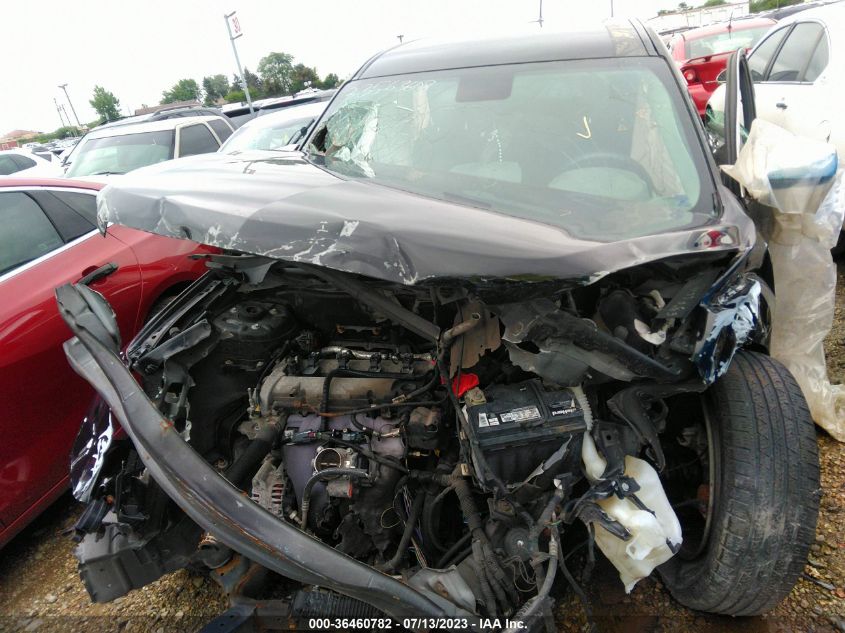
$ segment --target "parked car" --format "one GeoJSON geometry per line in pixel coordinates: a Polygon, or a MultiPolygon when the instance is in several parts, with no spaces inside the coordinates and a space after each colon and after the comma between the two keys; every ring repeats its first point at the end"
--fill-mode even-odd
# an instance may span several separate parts
{"type": "Polygon", "coordinates": [[[233,131],[231,124],[222,117],[198,117],[176,118],[95,129],[84,136],[65,161],[70,165],[66,173],[69,178],[108,176],[125,174],[135,169],[175,158],[217,151],[222,143],[233,131]]]}
{"type": "Polygon", "coordinates": [[[732,21],[685,31],[674,36],[669,45],[672,56],[678,64],[700,116],[704,117],[707,101],[719,84],[717,79],[725,68],[728,58],[732,52],[741,48],[750,49],[776,22],[772,19],[764,18],[732,20],[732,21]]]}
{"type": "MultiPolygon", "coordinates": [[[[780,126],[798,135],[829,142],[836,146],[840,157],[845,157],[845,116],[839,105],[845,95],[845,87],[838,81],[845,71],[845,56],[837,47],[845,44],[845,5],[839,3],[799,12],[777,23],[748,55],[748,62],[754,82],[755,99],[757,116],[780,126]]],[[[725,91],[723,86],[713,93],[708,108],[717,130],[723,118],[725,91]]]]}
{"type": "Polygon", "coordinates": [[[236,129],[256,117],[265,115],[276,111],[309,103],[329,101],[337,90],[333,89],[324,90],[319,89],[306,89],[291,95],[279,97],[274,97],[253,101],[251,109],[247,102],[227,104],[222,107],[222,111],[230,120],[236,129]]]}
{"type": "Polygon", "coordinates": [[[3,441],[0,445],[0,547],[16,534],[68,488],[68,456],[82,416],[92,400],[93,390],[68,367],[61,347],[68,333],[55,307],[54,289],[62,284],[87,279],[88,286],[108,299],[115,312],[120,339],[128,341],[155,310],[204,272],[204,262],[189,256],[216,251],[204,246],[115,226],[103,238],[96,229],[96,196],[101,184],[63,180],[10,178],[0,181],[0,403],[3,441]]]}
{"type": "Polygon", "coordinates": [[[27,149],[11,149],[0,151],[0,176],[16,175],[28,177],[56,177],[61,175],[62,170],[56,165],[27,149]]]}
{"type": "Polygon", "coordinates": [[[738,198],[723,184],[682,78],[655,33],[638,22],[619,22],[569,37],[550,34],[476,42],[403,44],[370,59],[341,89],[296,151],[263,156],[211,154],[149,167],[102,191],[102,219],[174,237],[190,235],[233,251],[213,259],[210,272],[146,325],[121,358],[109,309],[83,285],[58,288],[59,309],[75,336],[65,346],[71,365],[97,389],[129,437],[111,442],[109,416],[88,419],[81,430],[73,477],[88,520],[79,525],[79,569],[92,599],[106,602],[183,566],[213,569],[236,606],[210,628],[265,615],[284,629],[312,613],[330,623],[343,614],[391,618],[410,628],[431,628],[428,618],[458,618],[444,628],[490,630],[494,616],[515,613],[524,623],[540,621],[559,566],[565,569],[560,535],[596,543],[616,567],[627,591],[656,567],[677,601],[694,609],[738,616],[773,608],[798,580],[814,537],[819,470],[814,426],[799,387],[786,369],[765,353],[773,286],[765,247],[738,198]]]}
{"type": "Polygon", "coordinates": [[[129,124],[199,116],[213,116],[218,117],[222,116],[221,110],[214,107],[192,106],[177,106],[164,108],[150,113],[131,116],[101,124],[94,129],[100,130],[104,128],[116,127],[129,124]]]}
{"type": "Polygon", "coordinates": [[[312,124],[323,112],[328,104],[327,102],[314,102],[282,109],[253,119],[242,125],[221,147],[219,152],[228,154],[253,150],[278,150],[299,142],[305,135],[312,124]]]}

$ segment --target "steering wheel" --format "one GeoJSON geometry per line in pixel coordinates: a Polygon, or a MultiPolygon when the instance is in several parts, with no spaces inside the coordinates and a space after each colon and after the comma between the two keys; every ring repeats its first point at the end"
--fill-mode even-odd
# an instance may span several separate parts
{"type": "Polygon", "coordinates": [[[628,156],[609,152],[599,151],[585,153],[573,160],[562,169],[561,173],[572,170],[590,167],[607,167],[619,169],[631,172],[638,176],[646,185],[650,194],[655,194],[655,187],[652,178],[640,163],[628,156]]]}

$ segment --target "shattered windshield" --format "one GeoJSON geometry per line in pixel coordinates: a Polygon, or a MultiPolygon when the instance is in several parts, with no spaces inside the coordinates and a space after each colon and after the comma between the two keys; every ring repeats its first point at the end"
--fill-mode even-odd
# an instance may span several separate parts
{"type": "Polygon", "coordinates": [[[665,63],[657,59],[629,58],[550,62],[449,70],[351,81],[343,87],[305,147],[312,161],[343,177],[369,181],[439,199],[555,225],[578,237],[603,241],[619,240],[705,224],[715,215],[705,160],[690,119],[665,63]]]}

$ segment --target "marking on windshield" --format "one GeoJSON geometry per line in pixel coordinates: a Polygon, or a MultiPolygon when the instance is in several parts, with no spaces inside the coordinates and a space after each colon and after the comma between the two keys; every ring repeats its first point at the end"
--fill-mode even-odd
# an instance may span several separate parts
{"type": "Polygon", "coordinates": [[[586,131],[586,134],[580,132],[575,134],[578,136],[585,139],[590,139],[592,136],[592,134],[587,117],[584,115],[583,120],[584,127],[586,131]]]}

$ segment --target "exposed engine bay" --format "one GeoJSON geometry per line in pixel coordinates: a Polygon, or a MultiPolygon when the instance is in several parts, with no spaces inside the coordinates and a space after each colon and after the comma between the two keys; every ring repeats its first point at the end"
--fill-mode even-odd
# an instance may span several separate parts
{"type": "MultiPolygon", "coordinates": [[[[739,345],[763,344],[765,312],[761,281],[720,254],[625,269],[589,286],[558,282],[413,287],[367,282],[343,273],[252,257],[214,256],[210,272],[149,323],[128,348],[127,359],[151,401],[193,451],[240,492],[238,504],[250,504],[329,547],[411,587],[451,613],[496,617],[539,614],[563,561],[561,535],[577,525],[616,567],[627,590],[681,550],[685,538],[672,504],[697,495],[682,479],[667,479],[668,467],[700,456],[702,427],[693,413],[670,402],[703,391],[727,365],[739,345]]],[[[89,504],[77,527],[81,576],[95,601],[109,601],[187,564],[209,570],[231,595],[259,597],[270,582],[268,567],[231,547],[172,502],[137,446],[125,439],[112,442],[94,458],[75,462],[74,493],[89,504]]],[[[303,610],[327,613],[320,581],[293,583],[275,577],[303,610]]]]}

